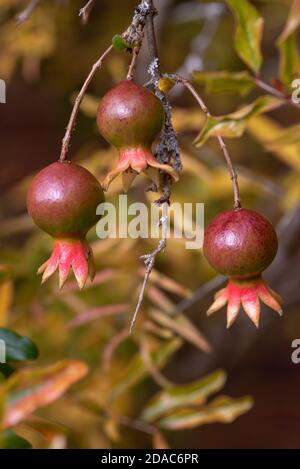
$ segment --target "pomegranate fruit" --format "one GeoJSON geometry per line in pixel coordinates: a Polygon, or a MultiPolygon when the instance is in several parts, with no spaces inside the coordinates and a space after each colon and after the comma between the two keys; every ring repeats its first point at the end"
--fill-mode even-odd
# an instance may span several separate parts
{"type": "Polygon", "coordinates": [[[88,276],[93,280],[94,274],[94,267],[92,251],[85,238],[87,233],[96,223],[100,217],[96,215],[97,206],[104,201],[103,191],[97,179],[86,169],[76,164],[68,162],[55,162],[42,170],[35,176],[28,191],[27,202],[28,211],[36,225],[55,239],[54,248],[50,258],[39,268],[38,273],[43,273],[42,284],[59,268],[59,284],[61,289],[64,284],[72,267],[79,287],[83,288],[88,276]]]}
{"type": "Polygon", "coordinates": [[[271,263],[276,255],[278,246],[277,235],[270,221],[255,211],[246,209],[237,209],[224,212],[219,215],[210,223],[205,232],[204,237],[203,253],[210,264],[220,273],[229,277],[228,286],[216,293],[214,302],[207,312],[208,316],[227,304],[227,327],[230,327],[237,317],[241,305],[251,320],[258,328],[260,316],[260,300],[281,315],[282,313],[280,297],[273,291],[269,287],[260,275],[271,263]]]}
{"type": "Polygon", "coordinates": [[[106,94],[102,99],[99,106],[97,114],[97,122],[100,133],[109,143],[116,147],[119,152],[119,161],[116,167],[108,173],[102,184],[103,189],[107,190],[112,180],[122,173],[123,181],[123,187],[126,192],[139,172],[145,172],[158,186],[158,170],[164,171],[171,175],[176,181],[178,178],[178,174],[170,165],[158,163],[151,150],[151,146],[155,139],[161,131],[164,123],[164,111],[160,100],[150,91],[146,88],[136,84],[131,80],[126,80],[121,82],[106,94]]]}

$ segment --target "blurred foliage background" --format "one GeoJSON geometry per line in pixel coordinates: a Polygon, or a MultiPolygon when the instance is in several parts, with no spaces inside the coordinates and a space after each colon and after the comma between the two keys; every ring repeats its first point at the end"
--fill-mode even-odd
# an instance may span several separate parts
{"type": "MultiPolygon", "coordinates": [[[[250,2],[265,21],[261,44],[262,58],[256,50],[257,30],[262,22],[247,11],[247,26],[254,50],[248,61],[235,50],[234,32],[236,25],[232,9],[237,2],[156,0],[159,15],[156,20],[162,69],[191,77],[214,116],[226,116],[217,121],[226,137],[228,146],[240,178],[243,206],[261,211],[278,226],[280,246],[278,255],[266,275],[272,287],[283,296],[285,314],[281,320],[271,311],[263,311],[260,330],[256,330],[243,313],[227,332],[225,314],[221,312],[208,319],[205,312],[215,290],[224,280],[209,267],[199,250],[185,250],[184,240],[170,239],[166,252],[158,256],[134,334],[128,337],[128,328],[144,273],[139,256],[155,248],[156,240],[111,239],[99,240],[92,229],[90,236],[98,271],[94,282],[78,293],[73,277],[59,293],[55,277],[42,286],[35,272],[51,251],[52,240],[34,227],[25,210],[26,190],[34,172],[58,159],[61,142],[75,96],[92,65],[110,43],[112,37],[130,24],[136,0],[97,0],[87,25],[82,25],[78,14],[83,2],[79,0],[42,1],[25,23],[17,26],[14,16],[26,6],[26,1],[0,0],[0,76],[7,84],[7,103],[0,105],[1,172],[0,245],[0,337],[11,344],[7,364],[1,365],[0,408],[3,447],[65,448],[140,447],[208,448],[229,447],[299,447],[300,423],[299,389],[300,368],[291,361],[291,341],[299,336],[300,190],[299,109],[283,99],[259,98],[267,93],[253,83],[252,72],[259,69],[263,81],[273,84],[275,90],[288,94],[299,67],[297,30],[300,22],[300,1],[264,0],[250,2]]],[[[173,108],[173,119],[181,147],[184,170],[172,193],[172,202],[204,202],[206,223],[219,212],[232,207],[232,187],[222,155],[214,138],[214,125],[208,129],[203,116],[190,95],[176,86],[169,95],[173,108]],[[200,131],[198,148],[192,142],[200,131]]],[[[116,53],[110,56],[102,70],[97,74],[82,105],[72,142],[71,158],[81,163],[101,179],[116,160],[116,153],[97,133],[95,118],[97,104],[104,93],[125,76],[130,60],[128,53],[116,53]]],[[[128,194],[129,201],[153,201],[155,195],[145,192],[148,183],[141,176],[128,194]]],[[[135,78],[141,84],[149,80],[147,47],[142,47],[135,78]]],[[[107,201],[116,202],[122,185],[117,178],[107,195],[107,201]]]]}

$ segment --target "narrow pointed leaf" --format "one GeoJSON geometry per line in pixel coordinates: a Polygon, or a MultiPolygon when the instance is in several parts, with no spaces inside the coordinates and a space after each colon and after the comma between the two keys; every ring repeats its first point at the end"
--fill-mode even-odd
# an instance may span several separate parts
{"type": "Polygon", "coordinates": [[[239,137],[243,134],[247,126],[249,120],[253,117],[272,110],[278,107],[282,104],[281,100],[277,98],[269,96],[261,96],[253,102],[230,114],[223,116],[209,116],[206,121],[200,133],[196,138],[194,144],[199,147],[203,145],[208,138],[220,136],[232,138],[239,137]]]}
{"type": "Polygon", "coordinates": [[[258,73],[262,63],[261,43],[264,21],[254,6],[247,0],[226,0],[227,4],[232,10],[235,16],[237,23],[235,37],[235,49],[240,58],[256,73],[258,73]]]}
{"type": "MultiPolygon", "coordinates": [[[[119,397],[125,392],[136,385],[148,375],[148,370],[141,356],[135,356],[134,358],[125,370],[121,377],[118,378],[113,385],[110,396],[112,400],[119,397]]],[[[179,349],[182,344],[182,341],[178,339],[174,339],[162,345],[151,353],[152,362],[158,369],[162,369],[166,364],[172,355],[179,349]]]]}
{"type": "Polygon", "coordinates": [[[4,409],[4,428],[10,428],[30,415],[37,409],[51,403],[60,397],[69,387],[87,374],[88,369],[84,362],[73,360],[65,360],[45,368],[30,368],[15,372],[0,386],[0,394],[7,397],[4,409]]]}
{"type": "Polygon", "coordinates": [[[220,396],[210,403],[210,404],[199,410],[191,409],[184,409],[165,417],[158,422],[158,425],[162,428],[173,430],[179,430],[195,428],[195,427],[206,424],[219,422],[220,423],[230,423],[243,414],[251,409],[253,405],[253,401],[251,397],[248,396],[235,399],[225,396],[220,396]]]}
{"type": "Polygon", "coordinates": [[[194,82],[199,84],[204,85],[207,93],[219,93],[232,92],[240,94],[242,96],[248,95],[255,86],[253,80],[250,75],[247,71],[238,72],[222,71],[210,72],[200,71],[196,71],[192,73],[194,82]]]}
{"type": "Polygon", "coordinates": [[[141,417],[144,420],[148,422],[152,422],[159,418],[163,415],[181,407],[185,407],[191,405],[200,405],[206,402],[207,398],[213,393],[217,392],[224,386],[226,379],[226,374],[221,369],[197,381],[184,385],[178,385],[162,391],[155,396],[145,408],[141,417]]]}
{"type": "Polygon", "coordinates": [[[32,447],[30,443],[22,437],[18,435],[14,432],[10,430],[5,430],[3,436],[1,447],[4,449],[29,449],[32,447]]]}
{"type": "Polygon", "coordinates": [[[208,341],[200,331],[194,325],[187,317],[180,313],[173,316],[168,315],[160,311],[151,311],[151,317],[159,324],[164,327],[168,328],[184,339],[191,343],[202,351],[209,353],[212,351],[212,347],[208,341]]]}

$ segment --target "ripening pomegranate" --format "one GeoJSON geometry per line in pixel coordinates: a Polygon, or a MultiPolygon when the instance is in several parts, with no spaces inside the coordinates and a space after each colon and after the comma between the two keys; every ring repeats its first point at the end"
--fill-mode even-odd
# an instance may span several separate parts
{"type": "Polygon", "coordinates": [[[208,262],[220,273],[229,277],[228,286],[216,293],[214,302],[207,312],[208,316],[227,304],[227,327],[230,327],[237,317],[241,305],[251,320],[258,328],[260,315],[260,300],[281,315],[282,311],[280,298],[266,283],[260,275],[271,263],[276,255],[278,246],[277,235],[270,221],[255,211],[246,209],[237,209],[224,212],[219,215],[210,223],[205,232],[203,251],[208,262]]]}
{"type": "Polygon", "coordinates": [[[97,123],[101,135],[119,151],[119,161],[116,167],[108,173],[102,184],[103,189],[107,190],[112,180],[122,173],[124,191],[128,190],[133,181],[138,174],[143,171],[158,185],[158,170],[165,171],[176,180],[179,178],[177,173],[169,164],[159,164],[156,160],[151,150],[151,146],[161,131],[164,123],[164,111],[160,100],[150,91],[146,88],[136,84],[131,80],[126,80],[121,82],[106,94],[101,101],[97,113],[97,123]]]}
{"type": "Polygon", "coordinates": [[[39,268],[38,273],[43,273],[42,284],[59,268],[59,284],[61,289],[64,284],[72,267],[79,286],[82,289],[88,276],[93,280],[94,274],[94,266],[92,252],[85,238],[87,233],[96,223],[100,217],[96,215],[96,207],[104,201],[103,191],[97,179],[86,169],[76,164],[69,162],[55,162],[40,171],[33,180],[29,189],[27,199],[27,208],[36,225],[55,239],[54,248],[50,258],[39,268]]]}

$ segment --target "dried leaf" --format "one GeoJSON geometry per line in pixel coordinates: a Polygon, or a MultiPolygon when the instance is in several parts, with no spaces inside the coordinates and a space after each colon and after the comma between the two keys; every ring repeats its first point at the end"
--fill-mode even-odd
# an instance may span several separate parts
{"type": "Polygon", "coordinates": [[[155,286],[153,285],[149,285],[146,291],[146,295],[152,302],[154,304],[163,310],[167,312],[171,312],[175,309],[175,304],[159,289],[155,286]]]}
{"type": "Polygon", "coordinates": [[[284,29],[280,35],[278,39],[279,44],[280,43],[284,42],[287,38],[297,30],[300,24],[300,0],[292,0],[291,5],[291,6],[287,20],[284,29]]]}
{"type": "Polygon", "coordinates": [[[79,314],[69,322],[68,327],[72,329],[91,322],[95,320],[104,318],[119,314],[127,313],[129,308],[128,304],[115,304],[113,305],[107,305],[99,307],[89,309],[79,314]]]}
{"type": "Polygon", "coordinates": [[[0,386],[0,393],[6,395],[9,393],[5,408],[4,417],[4,428],[12,427],[30,415],[38,408],[50,404],[61,396],[69,387],[87,374],[88,370],[86,365],[83,361],[65,360],[45,368],[35,368],[25,369],[16,372],[0,386]]]}
{"type": "Polygon", "coordinates": [[[210,344],[201,332],[194,325],[187,317],[180,313],[173,316],[168,315],[162,312],[155,310],[150,313],[151,317],[158,323],[162,326],[168,328],[173,331],[181,337],[189,342],[198,348],[206,353],[209,353],[213,350],[210,344]]]}
{"type": "MultiPolygon", "coordinates": [[[[186,287],[180,284],[166,275],[160,272],[155,269],[153,269],[149,280],[156,285],[165,290],[175,294],[184,298],[188,298],[192,295],[192,291],[186,287]]],[[[140,269],[139,273],[143,278],[145,273],[144,269],[140,269]]]]}

